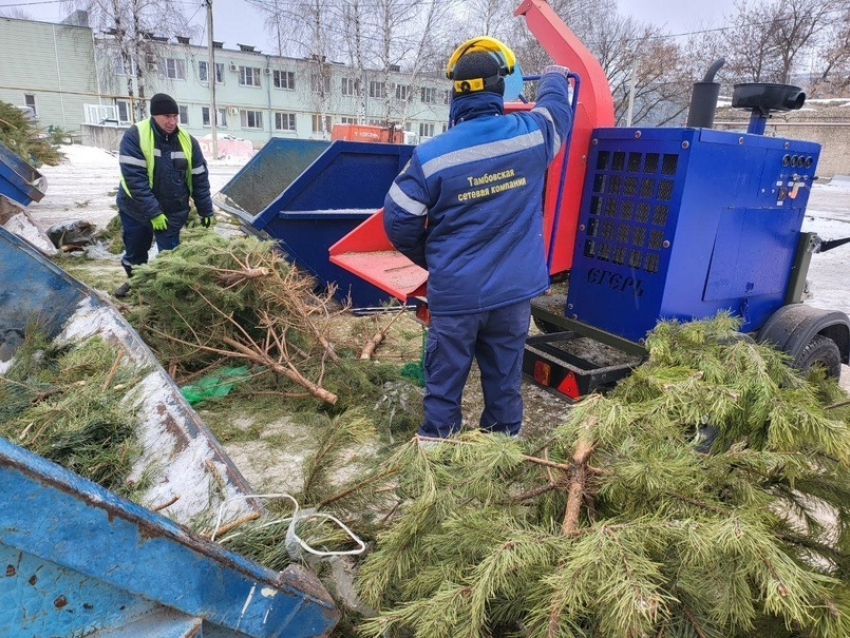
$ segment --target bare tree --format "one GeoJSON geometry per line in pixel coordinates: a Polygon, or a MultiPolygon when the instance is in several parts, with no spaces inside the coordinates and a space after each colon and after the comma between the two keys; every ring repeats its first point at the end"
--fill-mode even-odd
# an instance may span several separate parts
{"type": "MultiPolygon", "coordinates": [[[[388,124],[406,121],[411,115],[412,97],[419,88],[423,74],[434,68],[435,56],[443,51],[448,40],[449,26],[455,23],[446,18],[459,0],[310,0],[306,2],[288,3],[282,1],[248,0],[266,14],[266,27],[274,34],[283,34],[279,40],[279,52],[318,60],[317,72],[327,78],[334,68],[329,62],[343,62],[348,65],[347,92],[358,99],[358,119],[362,121],[367,117],[367,104],[379,104],[380,118],[388,124]],[[399,73],[407,75],[406,84],[391,85],[390,78],[399,73]]],[[[326,101],[319,108],[327,108],[326,101]]]]}
{"type": "Polygon", "coordinates": [[[843,97],[848,95],[850,87],[850,2],[844,1],[829,18],[828,24],[821,36],[814,58],[816,73],[813,73],[809,87],[809,92],[812,96],[843,97]]]}
{"type": "Polygon", "coordinates": [[[0,7],[0,17],[24,20],[32,20],[34,19],[29,13],[19,6],[13,6],[9,7],[0,7]]]}
{"type": "Polygon", "coordinates": [[[791,3],[780,0],[750,3],[742,0],[736,6],[736,12],[732,18],[732,28],[723,32],[722,40],[729,53],[728,70],[740,81],[790,83],[795,72],[799,70],[804,59],[810,59],[822,36],[826,34],[838,9],[847,3],[843,0],[801,0],[791,3]]]}
{"type": "Polygon", "coordinates": [[[185,35],[191,31],[179,0],[70,0],[69,5],[75,9],[87,11],[92,28],[111,38],[111,48],[124,67],[127,78],[127,94],[134,105],[133,112],[137,119],[144,119],[147,114],[146,89],[150,79],[161,73],[155,38],[169,38],[176,35],[185,35]]]}

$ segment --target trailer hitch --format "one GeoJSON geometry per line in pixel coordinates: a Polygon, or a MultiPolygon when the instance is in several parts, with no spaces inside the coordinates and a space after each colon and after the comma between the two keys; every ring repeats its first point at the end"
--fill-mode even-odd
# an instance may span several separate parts
{"type": "Polygon", "coordinates": [[[813,251],[815,253],[819,253],[828,251],[848,243],[850,243],[850,237],[830,240],[823,240],[816,236],[813,251]]]}

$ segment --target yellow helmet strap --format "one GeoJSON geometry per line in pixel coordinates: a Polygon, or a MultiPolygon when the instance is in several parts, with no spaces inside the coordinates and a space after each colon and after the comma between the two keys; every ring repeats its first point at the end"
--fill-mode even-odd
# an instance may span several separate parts
{"type": "Polygon", "coordinates": [[[491,76],[487,78],[480,78],[457,80],[453,80],[454,91],[457,93],[468,93],[480,91],[493,88],[497,85],[503,75],[500,70],[499,75],[491,76]]]}

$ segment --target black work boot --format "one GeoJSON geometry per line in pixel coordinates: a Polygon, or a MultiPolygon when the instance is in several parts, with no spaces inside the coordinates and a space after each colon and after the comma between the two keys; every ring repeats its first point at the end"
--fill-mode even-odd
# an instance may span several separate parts
{"type": "Polygon", "coordinates": [[[128,296],[131,289],[130,281],[123,284],[118,288],[113,293],[116,298],[124,298],[128,296]]]}

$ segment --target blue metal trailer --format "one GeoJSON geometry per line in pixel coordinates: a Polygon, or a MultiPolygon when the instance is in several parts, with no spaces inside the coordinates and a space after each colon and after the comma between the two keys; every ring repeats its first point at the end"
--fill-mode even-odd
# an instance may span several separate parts
{"type": "Polygon", "coordinates": [[[8,198],[12,202],[23,209],[33,201],[39,201],[43,198],[47,183],[39,172],[10,149],[0,142],[0,196],[8,198]]]}
{"type": "Polygon", "coordinates": [[[230,552],[159,515],[123,499],[105,489],[0,438],[0,635],[6,638],[181,638],[304,638],[329,635],[340,615],[316,576],[299,566],[293,566],[276,573],[230,552]]]}
{"type": "Polygon", "coordinates": [[[245,232],[276,240],[288,259],[315,277],[319,285],[336,284],[338,297],[359,309],[377,307],[389,299],[390,295],[330,261],[327,249],[380,208],[392,182],[410,158],[413,147],[408,145],[338,141],[332,143],[272,138],[232,180],[215,197],[216,204],[225,211],[239,219],[245,232]]]}

